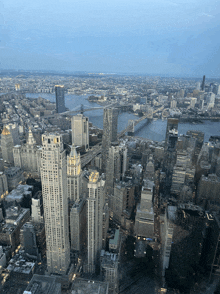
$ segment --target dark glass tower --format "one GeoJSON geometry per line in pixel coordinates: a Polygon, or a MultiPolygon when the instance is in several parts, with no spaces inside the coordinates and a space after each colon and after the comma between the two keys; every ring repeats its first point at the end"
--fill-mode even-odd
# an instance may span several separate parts
{"type": "Polygon", "coordinates": [[[64,86],[62,85],[57,85],[55,86],[56,102],[56,111],[57,113],[61,113],[66,111],[65,105],[64,90],[64,86]]]}
{"type": "Polygon", "coordinates": [[[105,173],[106,169],[107,161],[109,149],[111,147],[111,143],[117,141],[117,134],[118,114],[118,109],[114,108],[104,108],[103,119],[103,128],[102,147],[102,169],[105,173]]]}
{"type": "Polygon", "coordinates": [[[167,122],[166,135],[165,140],[165,144],[166,148],[168,147],[169,133],[172,129],[173,131],[173,129],[177,131],[178,129],[178,124],[179,120],[175,118],[168,118],[167,122]]]}
{"type": "Polygon", "coordinates": [[[205,89],[205,76],[204,74],[203,79],[201,87],[201,90],[204,91],[205,89]]]}

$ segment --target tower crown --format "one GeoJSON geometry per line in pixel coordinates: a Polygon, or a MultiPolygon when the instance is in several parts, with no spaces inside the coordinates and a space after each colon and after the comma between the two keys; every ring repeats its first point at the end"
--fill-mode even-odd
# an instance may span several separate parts
{"type": "Polygon", "coordinates": [[[10,135],[10,132],[5,126],[2,132],[2,135],[10,135]]]}
{"type": "Polygon", "coordinates": [[[97,183],[95,182],[97,182],[99,177],[99,173],[97,172],[92,172],[89,177],[89,182],[97,183]]]}

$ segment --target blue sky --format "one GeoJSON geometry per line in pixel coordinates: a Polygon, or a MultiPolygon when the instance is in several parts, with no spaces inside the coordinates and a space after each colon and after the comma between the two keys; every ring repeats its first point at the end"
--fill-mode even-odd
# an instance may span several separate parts
{"type": "Polygon", "coordinates": [[[208,77],[220,77],[220,1],[212,0],[175,0],[156,0],[152,1],[146,0],[127,1],[123,0],[80,0],[43,0],[32,1],[28,0],[0,0],[0,69],[7,69],[74,71],[80,71],[114,73],[136,73],[181,76],[194,76],[201,77],[204,73],[208,77]]]}

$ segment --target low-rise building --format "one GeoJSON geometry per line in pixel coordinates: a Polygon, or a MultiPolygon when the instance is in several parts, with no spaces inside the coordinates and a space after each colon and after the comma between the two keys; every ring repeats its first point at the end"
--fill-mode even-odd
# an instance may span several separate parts
{"type": "Polygon", "coordinates": [[[61,294],[61,285],[58,281],[57,283],[57,278],[53,276],[45,276],[34,274],[31,280],[23,294],[31,294],[29,293],[38,294],[61,294]]]}

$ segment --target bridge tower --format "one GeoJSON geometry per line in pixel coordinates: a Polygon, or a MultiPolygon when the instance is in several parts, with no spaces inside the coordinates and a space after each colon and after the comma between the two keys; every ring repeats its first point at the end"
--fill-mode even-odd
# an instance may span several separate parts
{"type": "Polygon", "coordinates": [[[129,120],[128,123],[128,128],[129,126],[128,132],[128,136],[134,136],[135,128],[135,121],[133,120],[129,120]]]}
{"type": "Polygon", "coordinates": [[[81,104],[80,111],[81,114],[85,113],[84,112],[84,106],[85,105],[81,104]]]}

